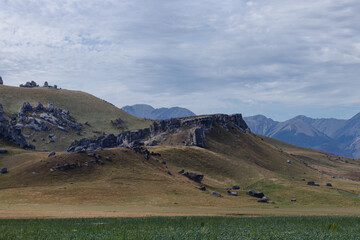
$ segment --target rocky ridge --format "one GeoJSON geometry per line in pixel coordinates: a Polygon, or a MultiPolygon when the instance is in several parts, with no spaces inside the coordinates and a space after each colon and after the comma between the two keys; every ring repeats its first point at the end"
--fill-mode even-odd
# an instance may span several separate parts
{"type": "Polygon", "coordinates": [[[214,115],[198,116],[192,117],[168,119],[168,120],[155,121],[149,128],[134,130],[122,132],[116,136],[113,134],[102,136],[94,139],[84,138],[80,140],[76,140],[71,144],[67,150],[69,152],[74,152],[99,149],[104,148],[127,147],[131,148],[142,145],[149,146],[153,146],[165,141],[168,134],[174,134],[180,132],[185,132],[187,137],[183,141],[183,145],[192,145],[201,147],[205,147],[205,136],[217,125],[228,131],[233,128],[243,131],[249,131],[249,128],[243,119],[241,114],[226,115],[224,114],[216,114],[214,115]]]}

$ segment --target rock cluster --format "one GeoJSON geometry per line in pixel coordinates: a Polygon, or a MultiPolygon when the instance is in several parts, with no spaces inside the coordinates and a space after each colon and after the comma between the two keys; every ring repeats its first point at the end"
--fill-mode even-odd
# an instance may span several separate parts
{"type": "Polygon", "coordinates": [[[30,81],[32,82],[27,82],[24,84],[20,84],[19,87],[23,87],[30,88],[39,87],[39,85],[34,81],[30,81]]]}
{"type": "Polygon", "coordinates": [[[243,119],[241,114],[228,115],[222,114],[215,114],[217,115],[199,116],[175,119],[171,119],[153,122],[150,128],[141,129],[122,132],[116,136],[112,134],[92,139],[86,138],[74,141],[69,147],[67,151],[72,152],[78,147],[87,150],[93,150],[101,148],[127,147],[131,148],[142,145],[153,146],[164,140],[164,135],[169,134],[173,134],[180,131],[186,131],[188,135],[187,141],[182,141],[187,145],[193,145],[201,147],[205,147],[205,135],[209,133],[217,125],[227,130],[236,129],[243,131],[249,130],[247,125],[243,119]]]}
{"type": "Polygon", "coordinates": [[[47,83],[49,82],[45,81],[43,87],[53,88],[57,89],[58,88],[57,85],[52,86],[47,83]]]}
{"type": "Polygon", "coordinates": [[[82,128],[82,124],[77,122],[70,116],[70,112],[68,110],[64,110],[60,108],[55,108],[53,104],[49,103],[45,108],[40,101],[36,107],[32,107],[30,103],[25,102],[19,111],[17,123],[17,127],[21,129],[26,128],[32,129],[36,131],[48,131],[53,128],[69,132],[70,128],[80,131],[82,128]]]}

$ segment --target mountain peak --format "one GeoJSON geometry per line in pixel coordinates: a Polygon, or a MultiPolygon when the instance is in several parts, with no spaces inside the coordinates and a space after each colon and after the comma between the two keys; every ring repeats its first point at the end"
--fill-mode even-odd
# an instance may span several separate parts
{"type": "Polygon", "coordinates": [[[173,118],[183,117],[194,116],[195,114],[191,111],[185,108],[177,107],[166,108],[164,107],[160,108],[156,108],[156,109],[149,105],[145,104],[134,104],[136,105],[122,107],[124,108],[121,109],[137,117],[146,118],[156,120],[161,120],[173,118]]]}

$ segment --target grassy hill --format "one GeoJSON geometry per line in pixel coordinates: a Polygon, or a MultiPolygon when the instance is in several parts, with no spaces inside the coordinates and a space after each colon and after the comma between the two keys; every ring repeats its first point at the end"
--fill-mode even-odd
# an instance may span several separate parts
{"type": "Polygon", "coordinates": [[[89,122],[92,127],[83,126],[82,136],[77,136],[73,130],[66,134],[60,130],[55,132],[58,140],[55,143],[43,142],[40,140],[47,137],[49,133],[43,132],[37,133],[28,140],[32,144],[36,145],[37,149],[49,149],[61,151],[66,149],[70,144],[73,139],[78,139],[84,137],[90,137],[94,135],[93,131],[117,134],[121,131],[126,130],[144,128],[149,126],[151,122],[148,120],[138,118],[131,115],[109,103],[84,92],[61,89],[56,89],[40,87],[36,88],[23,88],[0,85],[0,102],[8,116],[19,111],[24,102],[29,102],[32,106],[36,106],[38,102],[42,102],[45,106],[49,103],[53,103],[55,107],[65,109],[70,111],[71,116],[75,118],[77,122],[84,123],[89,122]],[[122,128],[118,129],[111,124],[111,120],[119,119],[123,120],[122,128]],[[33,138],[37,142],[31,142],[33,138]]]}
{"type": "Polygon", "coordinates": [[[267,138],[263,139],[256,135],[233,130],[228,132],[218,126],[206,138],[206,148],[180,146],[176,144],[176,137],[170,138],[175,142],[170,142],[166,145],[149,147],[150,151],[159,152],[162,156],[152,156],[149,160],[145,160],[143,155],[128,149],[106,149],[99,152],[105,165],[91,164],[87,167],[76,168],[65,171],[49,171],[58,164],[77,162],[90,162],[92,158],[84,153],[59,153],[55,156],[48,158],[46,153],[34,151],[25,151],[6,144],[9,154],[1,156],[0,165],[8,167],[10,173],[0,175],[0,206],[5,216],[54,216],[58,217],[95,216],[192,215],[260,214],[360,214],[360,201],[359,196],[360,182],[332,177],[332,172],[352,174],[355,181],[360,169],[360,161],[342,158],[314,150],[301,148],[267,138]],[[177,173],[181,169],[204,174],[203,184],[207,187],[207,191],[201,191],[196,188],[200,185],[177,173]],[[261,189],[270,200],[269,204],[258,203],[256,199],[245,194],[248,189],[261,189]],[[230,188],[234,184],[239,184],[239,197],[227,196],[225,188],[230,188]],[[307,186],[306,181],[315,181],[320,187],[307,186]],[[212,190],[224,196],[220,198],[211,195],[212,190]],[[325,183],[331,183],[334,187],[327,187],[325,183]],[[290,202],[291,198],[296,198],[297,202],[290,202]],[[105,157],[111,157],[111,161],[106,161],[105,157]],[[166,170],[170,171],[172,175],[167,174],[166,170]],[[290,165],[286,160],[291,160],[290,165]]]}

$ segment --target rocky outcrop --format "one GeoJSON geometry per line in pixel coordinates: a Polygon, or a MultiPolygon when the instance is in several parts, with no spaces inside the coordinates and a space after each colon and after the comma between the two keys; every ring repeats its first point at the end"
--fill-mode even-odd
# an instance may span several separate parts
{"type": "Polygon", "coordinates": [[[40,101],[36,107],[32,107],[30,103],[25,102],[19,111],[18,118],[18,124],[22,124],[26,128],[32,129],[36,131],[48,131],[53,128],[58,129],[69,132],[70,128],[80,131],[82,128],[82,124],[76,122],[70,115],[70,111],[59,108],[55,108],[55,107],[51,102],[45,108],[40,101]]]}
{"type": "Polygon", "coordinates": [[[32,82],[27,82],[24,84],[20,84],[20,87],[30,88],[39,87],[39,85],[34,81],[30,81],[32,82]]]}
{"type": "Polygon", "coordinates": [[[14,119],[14,118],[9,121],[5,119],[4,115],[4,111],[2,106],[0,103],[0,140],[3,140],[8,141],[20,146],[20,147],[25,148],[33,149],[35,147],[31,145],[28,145],[24,137],[21,132],[21,126],[17,125],[16,119],[14,119]]]}
{"type": "Polygon", "coordinates": [[[204,177],[204,175],[196,173],[191,173],[193,172],[185,171],[187,172],[183,172],[182,175],[183,175],[190,179],[191,180],[195,181],[196,182],[201,183],[204,177]]]}
{"type": "Polygon", "coordinates": [[[159,121],[155,121],[149,128],[121,132],[117,137],[115,142],[115,136],[102,136],[92,139],[83,139],[74,141],[68,148],[69,152],[73,151],[78,147],[84,148],[86,150],[93,150],[99,148],[129,147],[131,148],[142,145],[153,146],[165,140],[164,136],[168,134],[174,134],[179,132],[183,132],[187,133],[187,139],[182,141],[188,145],[193,145],[201,147],[206,147],[205,137],[216,125],[221,127],[228,131],[235,129],[243,131],[249,130],[241,114],[228,115],[222,114],[215,114],[217,115],[199,116],[175,119],[171,119],[159,121]]]}
{"type": "Polygon", "coordinates": [[[3,80],[1,76],[0,77],[0,85],[3,85],[3,80]]]}

